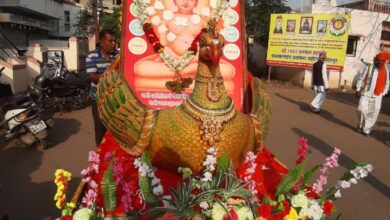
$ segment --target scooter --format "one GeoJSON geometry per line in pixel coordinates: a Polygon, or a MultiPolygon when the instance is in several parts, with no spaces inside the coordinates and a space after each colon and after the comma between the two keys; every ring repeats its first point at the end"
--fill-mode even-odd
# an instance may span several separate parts
{"type": "MultiPolygon", "coordinates": [[[[13,95],[12,90],[10,84],[6,83],[0,81],[0,99],[7,98],[13,95]]],[[[0,77],[1,77],[3,70],[4,72],[5,67],[2,67],[0,70],[0,77]]]]}
{"type": "Polygon", "coordinates": [[[3,105],[2,108],[2,112],[4,116],[4,120],[0,123],[0,127],[4,127],[6,131],[3,135],[5,139],[9,141],[13,139],[18,138],[23,145],[31,146],[34,144],[38,144],[41,148],[46,149],[47,145],[48,129],[54,126],[54,122],[51,118],[43,119],[42,110],[39,106],[36,101],[39,96],[39,91],[35,90],[34,88],[30,88],[26,95],[15,98],[10,102],[3,105]]]}

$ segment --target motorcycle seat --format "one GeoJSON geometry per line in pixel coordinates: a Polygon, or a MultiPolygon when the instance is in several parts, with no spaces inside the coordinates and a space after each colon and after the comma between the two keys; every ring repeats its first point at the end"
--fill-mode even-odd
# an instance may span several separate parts
{"type": "Polygon", "coordinates": [[[15,98],[9,102],[4,103],[1,107],[3,113],[4,115],[7,111],[16,109],[28,107],[31,103],[31,101],[28,97],[24,96],[20,96],[15,98]]]}

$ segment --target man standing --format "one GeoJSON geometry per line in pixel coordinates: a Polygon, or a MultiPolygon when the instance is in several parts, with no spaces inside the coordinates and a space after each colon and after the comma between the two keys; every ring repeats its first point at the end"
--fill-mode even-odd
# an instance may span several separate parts
{"type": "Polygon", "coordinates": [[[359,120],[358,131],[362,133],[367,136],[369,135],[376,121],[380,111],[382,101],[382,97],[387,94],[389,87],[389,75],[390,69],[389,64],[386,64],[386,61],[390,60],[390,54],[386,53],[379,53],[374,59],[374,65],[367,65],[363,72],[360,75],[358,80],[356,92],[356,96],[360,98],[358,109],[359,116],[359,120]]]}
{"type": "Polygon", "coordinates": [[[99,145],[106,131],[106,129],[101,122],[99,117],[98,112],[96,101],[96,96],[97,84],[101,75],[103,74],[106,69],[112,62],[118,53],[115,47],[116,46],[115,37],[115,33],[110,30],[102,30],[99,34],[99,45],[96,50],[89,53],[86,59],[86,71],[92,81],[90,95],[93,100],[92,105],[92,113],[94,122],[95,130],[95,137],[96,145],[99,145]]]}
{"type": "Polygon", "coordinates": [[[320,111],[321,106],[325,100],[326,96],[326,92],[328,88],[327,66],[326,65],[324,61],[325,61],[326,57],[326,52],[321,52],[319,55],[319,60],[315,63],[313,65],[312,87],[314,91],[315,97],[313,101],[312,101],[310,105],[312,112],[317,113],[321,112],[320,111]]]}

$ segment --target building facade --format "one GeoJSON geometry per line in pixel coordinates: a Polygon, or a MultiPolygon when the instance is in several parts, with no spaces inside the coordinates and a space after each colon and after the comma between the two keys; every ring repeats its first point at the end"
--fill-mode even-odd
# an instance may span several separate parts
{"type": "Polygon", "coordinates": [[[73,1],[69,0],[0,0],[0,59],[6,60],[8,58],[18,54],[14,51],[27,49],[30,41],[53,38],[58,39],[66,39],[73,35],[74,33],[76,18],[80,10],[80,5],[73,1]]]}

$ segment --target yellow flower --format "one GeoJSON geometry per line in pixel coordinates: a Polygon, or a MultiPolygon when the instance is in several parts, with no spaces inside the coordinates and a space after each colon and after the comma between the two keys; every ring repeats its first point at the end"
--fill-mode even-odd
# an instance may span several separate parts
{"type": "Polygon", "coordinates": [[[289,213],[289,214],[282,219],[285,220],[298,220],[298,215],[296,211],[292,206],[289,213]]]}
{"type": "Polygon", "coordinates": [[[76,204],[72,202],[68,203],[67,202],[67,207],[71,209],[74,209],[76,206],[76,204]]]}

